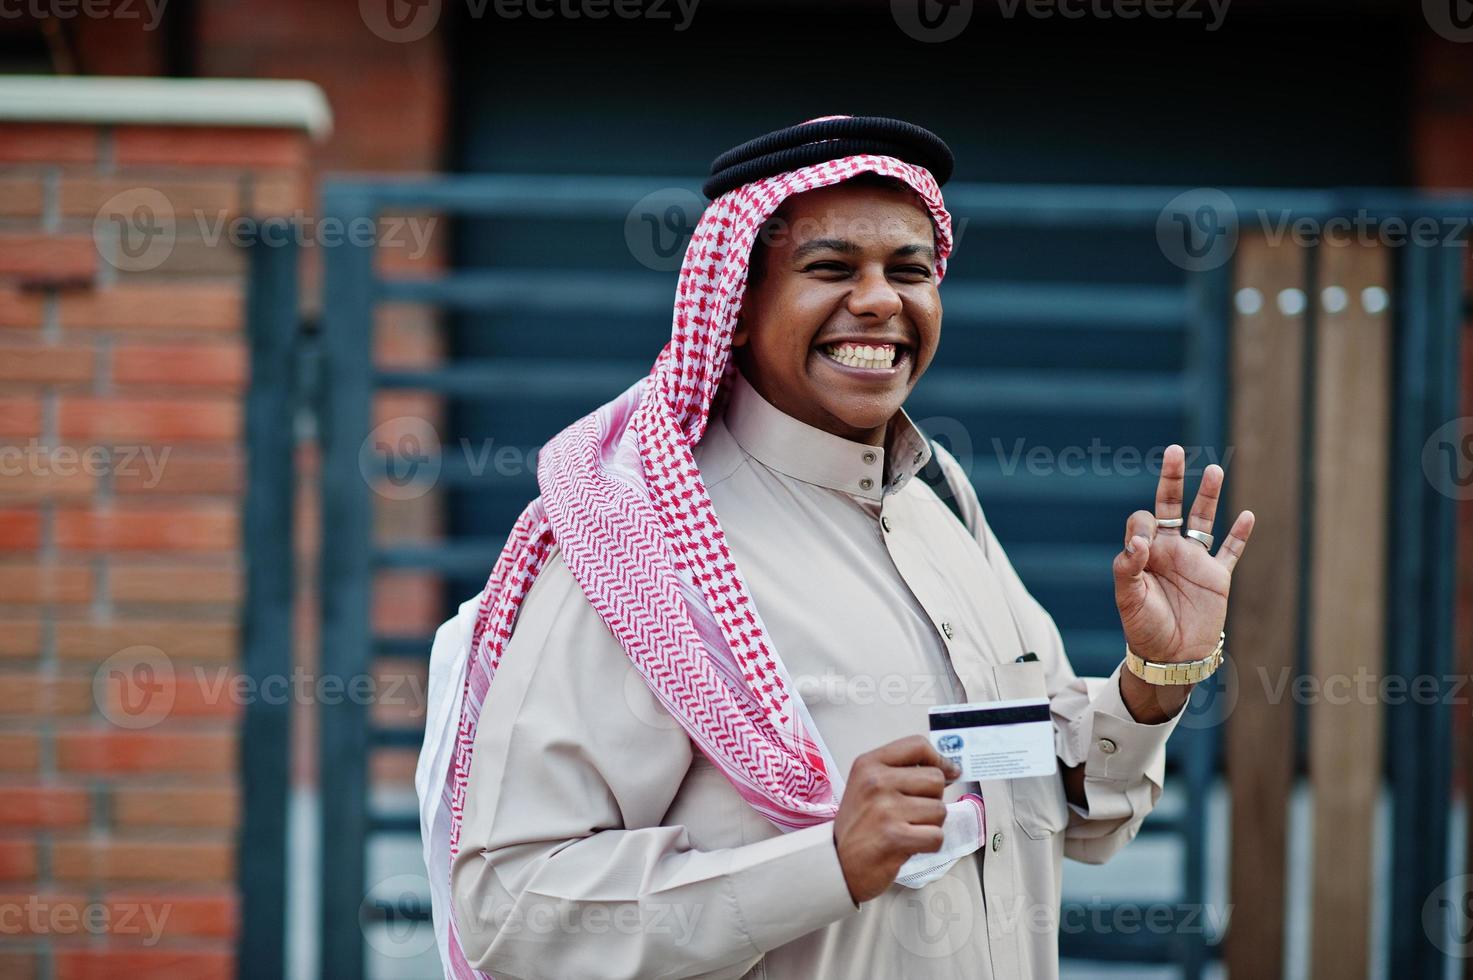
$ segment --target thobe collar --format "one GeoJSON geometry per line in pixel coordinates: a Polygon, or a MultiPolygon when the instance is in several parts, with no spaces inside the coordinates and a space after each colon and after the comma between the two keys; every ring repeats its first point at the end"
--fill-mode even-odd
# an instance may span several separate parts
{"type": "Polygon", "coordinates": [[[724,416],[725,425],[738,444],[749,455],[773,470],[804,482],[875,501],[905,485],[931,458],[930,444],[902,408],[888,425],[885,447],[849,440],[809,425],[780,411],[758,393],[739,372],[734,372],[724,416]],[[888,485],[884,481],[887,452],[892,461],[888,485]]]}

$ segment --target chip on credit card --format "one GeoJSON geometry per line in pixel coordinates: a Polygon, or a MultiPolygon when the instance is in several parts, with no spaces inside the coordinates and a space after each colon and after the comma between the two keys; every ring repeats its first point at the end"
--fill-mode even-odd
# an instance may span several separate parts
{"type": "Polygon", "coordinates": [[[929,739],[942,756],[957,764],[965,780],[997,780],[1049,775],[1058,770],[1048,698],[1039,697],[1011,700],[935,706],[929,709],[929,739]]]}

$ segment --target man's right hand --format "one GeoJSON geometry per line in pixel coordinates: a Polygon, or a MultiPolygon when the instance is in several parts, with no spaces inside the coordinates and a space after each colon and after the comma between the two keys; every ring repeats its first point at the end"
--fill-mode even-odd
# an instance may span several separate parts
{"type": "Polygon", "coordinates": [[[942,845],[946,808],[942,798],[946,784],[960,775],[959,770],[944,760],[925,737],[918,735],[896,740],[856,758],[835,819],[834,835],[841,867],[853,901],[858,904],[876,897],[893,883],[901,866],[915,853],[938,851],[942,845]]]}

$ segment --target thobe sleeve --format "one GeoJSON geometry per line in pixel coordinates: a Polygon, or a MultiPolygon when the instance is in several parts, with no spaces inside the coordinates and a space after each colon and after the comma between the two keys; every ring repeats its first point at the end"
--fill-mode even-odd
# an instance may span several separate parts
{"type": "Polygon", "coordinates": [[[1108,678],[1082,678],[1075,675],[1054,620],[1023,584],[986,519],[978,499],[958,462],[943,450],[937,454],[953,485],[965,488],[959,498],[964,517],[1003,588],[1030,650],[1037,653],[1045,668],[1058,757],[1064,766],[1084,766],[1085,808],[1069,803],[1070,818],[1065,837],[1065,856],[1087,863],[1102,863],[1136,836],[1144,819],[1158,802],[1164,786],[1165,743],[1186,709],[1160,724],[1143,724],[1134,719],[1121,698],[1120,681],[1123,659],[1108,678]]]}
{"type": "Polygon", "coordinates": [[[470,964],[499,978],[737,977],[748,971],[765,952],[856,911],[839,865],[830,822],[737,847],[705,850],[694,848],[687,828],[664,820],[693,763],[694,744],[658,701],[555,554],[526,599],[479,719],[461,842],[452,870],[452,900],[459,937],[470,964]]]}

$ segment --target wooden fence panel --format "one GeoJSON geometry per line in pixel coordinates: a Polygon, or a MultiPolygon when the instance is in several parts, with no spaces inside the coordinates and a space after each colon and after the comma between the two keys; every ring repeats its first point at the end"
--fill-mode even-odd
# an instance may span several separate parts
{"type": "Polygon", "coordinates": [[[1383,705],[1356,683],[1358,669],[1380,679],[1385,669],[1384,641],[1392,370],[1391,313],[1368,313],[1360,302],[1363,288],[1391,286],[1386,248],[1350,243],[1319,248],[1314,362],[1313,491],[1309,624],[1310,668],[1317,692],[1309,706],[1309,764],[1314,803],[1311,975],[1326,980],[1368,976],[1371,923],[1374,812],[1381,783],[1383,705]]]}
{"type": "Polygon", "coordinates": [[[1251,507],[1257,520],[1253,540],[1235,575],[1227,629],[1229,658],[1237,679],[1237,700],[1226,727],[1226,765],[1231,788],[1230,923],[1224,953],[1230,976],[1270,980],[1283,975],[1288,808],[1294,770],[1294,704],[1287,698],[1270,696],[1295,669],[1300,606],[1303,427],[1304,402],[1306,250],[1286,238],[1273,245],[1260,236],[1245,237],[1238,247],[1234,291],[1238,301],[1231,334],[1231,413],[1227,489],[1230,515],[1251,507]]]}

